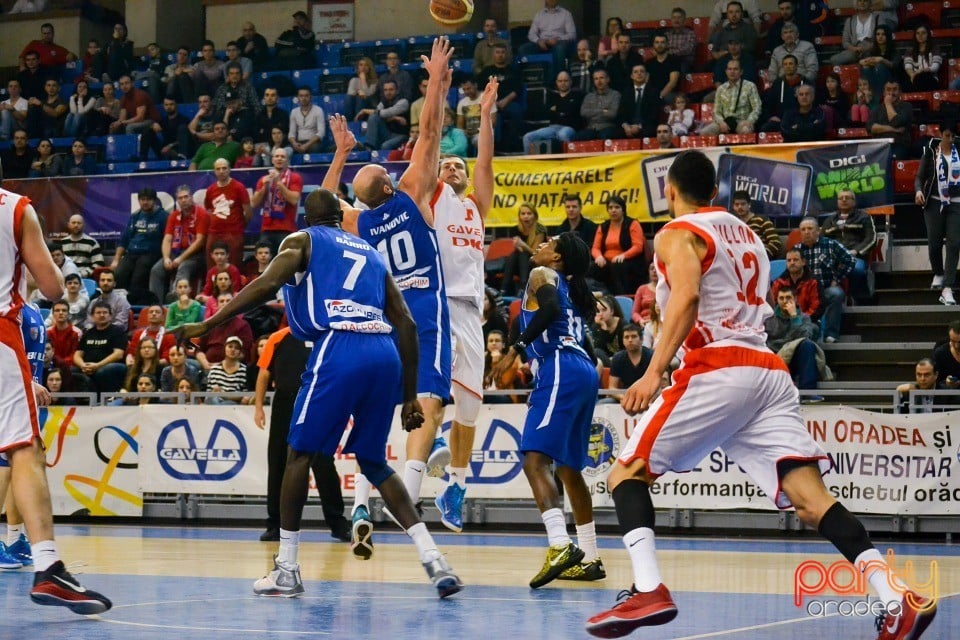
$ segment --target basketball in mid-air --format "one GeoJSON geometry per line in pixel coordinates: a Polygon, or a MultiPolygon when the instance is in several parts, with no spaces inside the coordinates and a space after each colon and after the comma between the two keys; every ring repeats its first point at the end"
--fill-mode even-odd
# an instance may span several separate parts
{"type": "Polygon", "coordinates": [[[431,0],[429,6],[430,13],[435,22],[441,25],[450,27],[463,25],[471,20],[474,10],[474,5],[473,0],[431,0]]]}

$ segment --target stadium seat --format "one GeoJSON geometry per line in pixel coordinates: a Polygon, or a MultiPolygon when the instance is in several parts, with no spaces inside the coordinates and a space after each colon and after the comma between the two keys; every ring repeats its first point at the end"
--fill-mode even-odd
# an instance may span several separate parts
{"type": "Polygon", "coordinates": [[[919,170],[920,160],[898,160],[894,162],[894,190],[896,194],[914,194],[914,178],[919,170]]]}
{"type": "Polygon", "coordinates": [[[469,58],[472,64],[472,58],[476,40],[475,35],[471,32],[463,33],[449,34],[448,37],[453,47],[453,60],[460,59],[469,58]]]}
{"type": "Polygon", "coordinates": [[[319,92],[321,76],[325,74],[326,69],[304,69],[302,70],[296,70],[292,72],[292,78],[293,82],[297,87],[306,86],[310,88],[311,92],[319,92]]]}
{"type": "Polygon", "coordinates": [[[783,137],[781,133],[777,132],[761,132],[757,135],[759,144],[774,144],[783,142],[783,137]]]}
{"type": "Polygon", "coordinates": [[[757,144],[757,134],[720,134],[718,137],[718,143],[721,145],[730,145],[753,144],[757,144]]]}
{"type": "Polygon", "coordinates": [[[713,89],[714,83],[714,77],[712,73],[691,73],[686,75],[681,82],[681,91],[687,94],[697,93],[713,89]]]}
{"type": "Polygon", "coordinates": [[[338,65],[352,67],[363,57],[368,57],[372,58],[376,47],[376,43],[372,41],[364,41],[362,42],[345,42],[340,51],[338,65]]]}
{"type": "Polygon", "coordinates": [[[270,71],[255,73],[252,75],[251,80],[256,90],[258,96],[262,96],[264,89],[275,84],[278,88],[278,92],[281,97],[289,97],[289,91],[281,91],[283,87],[291,84],[291,71],[270,71]],[[283,80],[279,83],[273,78],[282,77],[283,80]]]}
{"type": "Polygon", "coordinates": [[[522,299],[516,299],[511,301],[509,305],[508,328],[512,325],[515,318],[519,315],[521,309],[522,299]]]}
{"type": "Polygon", "coordinates": [[[622,295],[615,296],[625,319],[629,322],[631,317],[634,301],[633,297],[622,295]]]}
{"type": "Polygon", "coordinates": [[[315,55],[319,66],[325,67],[340,66],[340,53],[345,45],[341,41],[336,43],[329,43],[318,45],[315,55]]]}
{"type": "Polygon", "coordinates": [[[921,124],[918,128],[919,135],[922,136],[936,138],[940,137],[941,129],[939,124],[921,124]]]}
{"type": "MultiPolygon", "coordinates": [[[[704,103],[700,105],[699,116],[699,122],[702,124],[714,123],[714,103],[704,103]]],[[[699,112],[695,112],[695,114],[699,112]]]]}
{"type": "Polygon", "coordinates": [[[590,140],[588,141],[572,141],[564,144],[564,152],[569,153],[595,153],[604,151],[605,144],[605,140],[590,140]]]}
{"type": "Polygon", "coordinates": [[[783,273],[786,268],[786,260],[780,259],[775,260],[770,260],[770,281],[771,283],[779,277],[779,275],[783,273]]]}
{"type": "Polygon", "coordinates": [[[947,87],[960,75],[960,60],[955,58],[951,58],[947,60],[947,87]]]}
{"type": "Polygon", "coordinates": [[[391,53],[397,53],[400,57],[401,61],[404,59],[406,44],[405,40],[397,38],[380,40],[375,42],[371,57],[375,64],[385,64],[387,56],[391,53]]]}
{"type": "Polygon", "coordinates": [[[938,29],[941,25],[941,16],[944,2],[909,2],[902,6],[901,24],[904,29],[910,30],[914,30],[918,25],[923,24],[933,29],[938,29]]]}
{"type": "Polygon", "coordinates": [[[138,156],[139,135],[112,135],[106,137],[105,158],[107,162],[121,163],[130,161],[138,156]]]}
{"type": "Polygon", "coordinates": [[[610,372],[610,367],[604,367],[601,374],[600,379],[599,388],[604,389],[609,388],[610,372]]]}
{"type": "Polygon", "coordinates": [[[853,128],[849,127],[847,128],[841,128],[837,130],[837,134],[838,138],[849,139],[857,139],[870,137],[866,129],[864,128],[853,128]]]}
{"type": "Polygon", "coordinates": [[[714,146],[718,146],[719,142],[718,136],[697,136],[681,136],[680,141],[680,146],[683,148],[697,148],[714,146]]]}
{"type": "Polygon", "coordinates": [[[324,95],[321,102],[321,106],[324,112],[327,117],[337,113],[343,114],[347,96],[344,94],[334,94],[330,95],[324,95]]]}
{"type": "Polygon", "coordinates": [[[420,62],[422,55],[429,56],[432,50],[433,36],[414,36],[407,39],[406,56],[405,60],[408,62],[420,62]]]}
{"type": "Polygon", "coordinates": [[[794,229],[789,232],[785,245],[785,251],[796,246],[796,245],[800,243],[800,233],[799,229],[794,229]]]}
{"type": "Polygon", "coordinates": [[[520,70],[524,85],[538,87],[546,85],[548,81],[552,76],[552,55],[548,54],[533,55],[520,57],[517,61],[520,70]]]}
{"type": "Polygon", "coordinates": [[[837,65],[832,68],[833,72],[839,75],[841,82],[841,90],[847,94],[855,94],[860,74],[860,69],[859,65],[837,65]]]}
{"type": "Polygon", "coordinates": [[[475,71],[473,67],[473,59],[468,57],[468,58],[457,59],[452,61],[451,66],[455,73],[458,72],[472,75],[475,71]]]}
{"type": "Polygon", "coordinates": [[[644,148],[643,139],[638,138],[626,139],[605,140],[605,146],[606,150],[611,152],[630,151],[640,150],[644,148]]]}
{"type": "Polygon", "coordinates": [[[944,28],[955,28],[960,27],[960,3],[956,0],[945,0],[942,4],[940,26],[944,28]]]}
{"type": "Polygon", "coordinates": [[[185,103],[183,104],[177,104],[178,110],[189,122],[195,116],[199,109],[199,103],[185,103]]]}
{"type": "Polygon", "coordinates": [[[355,72],[352,68],[346,67],[334,67],[336,68],[323,69],[319,81],[319,91],[320,95],[346,94],[349,83],[355,72]]]}

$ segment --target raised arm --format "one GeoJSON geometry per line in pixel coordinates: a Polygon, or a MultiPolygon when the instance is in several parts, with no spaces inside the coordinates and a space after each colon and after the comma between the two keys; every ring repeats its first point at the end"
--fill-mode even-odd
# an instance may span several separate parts
{"type": "MultiPolygon", "coordinates": [[[[342,176],[342,172],[349,154],[356,145],[356,139],[349,127],[346,118],[338,113],[329,118],[329,125],[336,144],[335,154],[322,183],[321,187],[333,193],[337,193],[339,184],[342,176]]],[[[348,232],[358,236],[357,221],[360,211],[349,203],[341,199],[341,210],[343,214],[342,228],[348,232]]]]}
{"type": "Polygon", "coordinates": [[[492,163],[494,152],[494,123],[492,115],[492,110],[497,101],[498,81],[495,77],[491,77],[481,97],[481,106],[480,125],[478,143],[478,152],[474,168],[473,184],[474,188],[474,196],[481,216],[484,220],[492,203],[494,188],[494,177],[492,163]]]}

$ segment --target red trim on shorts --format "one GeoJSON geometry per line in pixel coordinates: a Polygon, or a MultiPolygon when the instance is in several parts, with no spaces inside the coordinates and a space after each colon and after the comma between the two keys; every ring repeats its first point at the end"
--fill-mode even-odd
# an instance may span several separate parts
{"type": "Polygon", "coordinates": [[[463,384],[463,383],[455,379],[452,379],[452,382],[456,384],[465,390],[469,393],[477,398],[482,400],[482,394],[479,393],[463,384]]]}
{"type": "MultiPolygon", "coordinates": [[[[792,503],[782,507],[776,502],[782,491],[781,486],[781,480],[778,468],[780,462],[785,461],[812,462],[816,462],[820,460],[829,460],[829,456],[787,456],[778,458],[775,464],[775,471],[777,471],[777,486],[775,495],[770,497],[771,500],[778,509],[785,510],[793,508],[792,503]]],[[[817,466],[821,476],[823,476],[823,472],[817,466]]]]}
{"type": "Polygon", "coordinates": [[[0,452],[11,448],[15,448],[29,444],[36,438],[40,437],[38,412],[35,395],[33,389],[33,382],[29,362],[26,355],[22,334],[19,324],[11,321],[5,322],[0,321],[0,342],[13,350],[17,358],[21,376],[24,384],[23,388],[26,402],[29,410],[32,435],[31,439],[25,442],[18,442],[0,446],[0,452]]]}

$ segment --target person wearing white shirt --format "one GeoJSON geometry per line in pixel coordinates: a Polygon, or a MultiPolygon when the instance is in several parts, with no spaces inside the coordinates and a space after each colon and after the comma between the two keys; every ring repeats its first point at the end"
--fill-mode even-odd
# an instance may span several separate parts
{"type": "Polygon", "coordinates": [[[301,154],[315,152],[319,152],[325,132],[324,111],[318,106],[312,104],[312,95],[310,89],[304,86],[298,90],[299,108],[291,110],[289,130],[289,140],[295,153],[301,154]]]}
{"type": "Polygon", "coordinates": [[[28,101],[21,96],[21,87],[19,81],[14,79],[8,82],[8,93],[10,98],[0,103],[0,140],[9,140],[14,130],[24,130],[28,107],[28,101]]]}
{"type": "Polygon", "coordinates": [[[544,0],[544,8],[537,12],[533,19],[528,34],[528,42],[523,44],[518,51],[519,56],[526,56],[549,53],[553,56],[553,69],[554,75],[566,67],[566,59],[573,54],[576,41],[576,30],[571,12],[558,5],[558,0],[544,0]]]}

